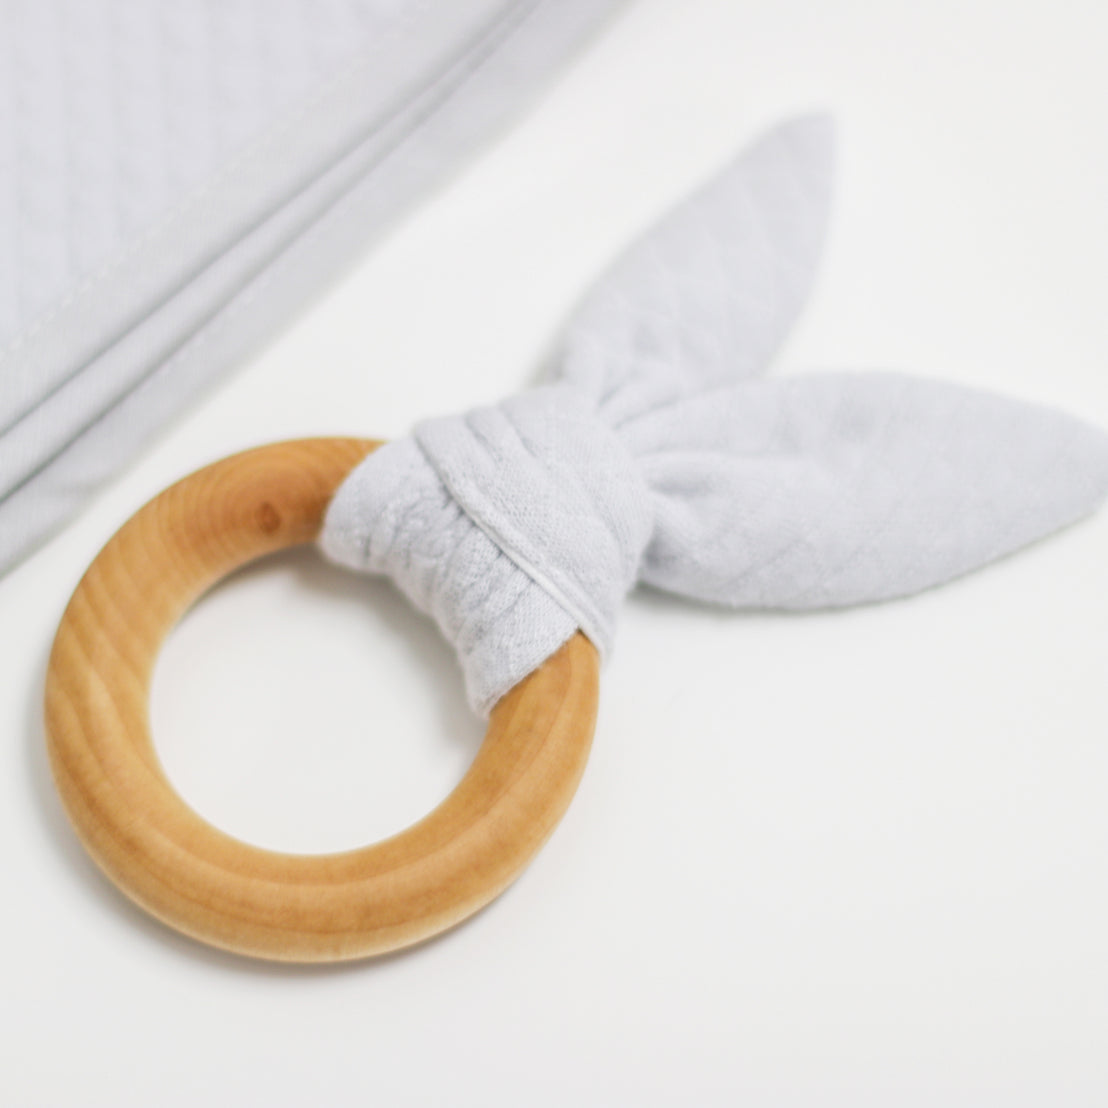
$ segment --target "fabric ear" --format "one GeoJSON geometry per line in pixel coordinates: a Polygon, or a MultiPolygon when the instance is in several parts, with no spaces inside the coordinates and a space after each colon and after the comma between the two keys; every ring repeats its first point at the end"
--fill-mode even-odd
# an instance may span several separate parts
{"type": "Polygon", "coordinates": [[[623,255],[587,296],[566,330],[561,377],[591,394],[612,426],[662,401],[761,373],[786,336],[809,295],[829,218],[834,135],[829,118],[811,115],[788,122],[767,133],[718,176],[662,220],[623,255]]]}
{"type": "Polygon", "coordinates": [[[1072,522],[1092,510],[1108,494],[1108,435],[1053,410],[947,384],[891,374],[829,374],[742,383],[659,409],[623,429],[623,439],[638,458],[655,496],[656,526],[641,569],[642,582],[685,595],[738,607],[800,609],[841,606],[910,594],[969,571],[1072,522]]]}

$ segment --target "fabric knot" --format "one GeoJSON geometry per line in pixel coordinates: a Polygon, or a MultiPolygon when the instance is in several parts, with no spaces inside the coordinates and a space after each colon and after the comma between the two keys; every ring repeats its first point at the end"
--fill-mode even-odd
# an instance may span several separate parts
{"type": "Polygon", "coordinates": [[[1108,495],[1108,437],[1095,428],[1051,410],[935,381],[881,373],[824,373],[773,380],[759,377],[785,338],[808,295],[825,231],[830,196],[831,134],[827,121],[810,117],[779,126],[632,246],[586,298],[567,328],[554,383],[469,414],[423,422],[412,436],[375,451],[346,479],[329,508],[320,544],[334,561],[391,576],[416,605],[433,616],[460,656],[472,705],[482,714],[581,628],[603,653],[610,648],[618,604],[636,581],[700,600],[742,608],[815,609],[875,601],[921,591],[990,561],[1081,517],[1108,495]]]}
{"type": "Polygon", "coordinates": [[[485,714],[500,695],[544,660],[580,627],[604,655],[611,648],[618,605],[634,583],[652,527],[650,493],[633,459],[588,398],[567,386],[551,386],[520,394],[496,406],[420,423],[412,438],[386,445],[367,458],[340,490],[330,508],[323,541],[325,553],[338,562],[390,575],[417,606],[432,615],[461,658],[471,703],[485,714]]]}
{"type": "Polygon", "coordinates": [[[464,416],[435,419],[416,426],[415,437],[442,482],[470,519],[520,568],[558,602],[603,654],[610,650],[618,607],[635,581],[642,553],[651,534],[650,492],[631,455],[585,396],[566,386],[548,386],[512,397],[496,406],[477,410],[464,416]]]}

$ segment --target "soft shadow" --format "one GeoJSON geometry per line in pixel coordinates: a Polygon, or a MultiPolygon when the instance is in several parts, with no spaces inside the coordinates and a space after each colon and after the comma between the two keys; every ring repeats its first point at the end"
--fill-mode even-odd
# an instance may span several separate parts
{"type": "MultiPolygon", "coordinates": [[[[478,913],[445,932],[396,952],[354,961],[304,965],[262,961],[209,946],[161,923],[127,898],[95,865],[72,829],[54,785],[46,748],[42,707],[48,654],[44,652],[36,667],[36,677],[27,693],[23,731],[27,778],[46,837],[67,877],[77,882],[93,910],[112,914],[140,940],[150,942],[176,956],[220,970],[276,979],[370,972],[402,962],[428,943],[447,942],[478,913]]],[[[408,652],[432,673],[436,708],[443,732],[468,745],[475,756],[483,736],[483,727],[468,708],[457,662],[431,621],[413,610],[406,599],[384,581],[367,578],[330,565],[312,548],[301,548],[274,554],[240,570],[215,586],[209,596],[257,573],[292,572],[300,586],[331,601],[360,605],[372,620],[383,620],[396,637],[397,648],[408,652]]]]}

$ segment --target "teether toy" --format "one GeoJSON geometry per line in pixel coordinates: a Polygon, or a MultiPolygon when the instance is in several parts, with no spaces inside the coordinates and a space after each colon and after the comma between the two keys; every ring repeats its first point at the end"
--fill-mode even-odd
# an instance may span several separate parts
{"type": "Polygon", "coordinates": [[[326,439],[264,447],[217,464],[175,485],[142,509],[108,544],[77,589],[54,643],[47,690],[47,721],[54,772],[74,824],[97,861],[132,897],[175,927],[220,946],[264,957],[307,960],[351,958],[407,945],[461,920],[503,890],[540,846],[568,804],[587,757],[595,713],[598,657],[610,648],[618,604],[637,583],[739,608],[814,609],[899,597],[948,580],[1081,517],[1108,493],[1108,437],[1084,423],[1035,406],[942,383],[892,374],[822,374],[766,379],[758,377],[787,334],[809,291],[828,212],[831,140],[824,121],[804,118],[774,130],[635,245],[587,298],[569,327],[552,381],[487,409],[419,424],[412,437],[385,445],[326,439]],[[420,824],[384,843],[346,854],[298,858],[246,847],[206,825],[175,796],[156,762],[144,719],[150,666],[162,636],[203,589],[236,566],[271,549],[318,538],[326,555],[347,565],[390,575],[419,608],[430,613],[459,653],[472,705],[491,720],[482,751],[456,792],[420,824]]]}

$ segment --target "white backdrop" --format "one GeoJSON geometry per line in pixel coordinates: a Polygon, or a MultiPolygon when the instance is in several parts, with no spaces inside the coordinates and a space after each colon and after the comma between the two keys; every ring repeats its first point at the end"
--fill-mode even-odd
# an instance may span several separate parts
{"type": "MultiPolygon", "coordinates": [[[[52,632],[79,573],[118,524],[170,480],[219,456],[265,440],[319,433],[402,434],[416,418],[495,399],[532,378],[569,308],[618,247],[764,125],[795,109],[829,107],[841,122],[839,194],[829,254],[812,304],[780,367],[899,368],[1038,399],[1108,425],[1108,9],[1093,0],[941,0],[928,4],[636,0],[593,44],[525,121],[442,190],[236,377],[192,411],[69,529],[0,584],[0,839],[6,883],[0,1004],[6,1044],[0,1099],[14,1105],[443,1105],[1102,1105],[1108,1101],[1108,711],[1103,674],[1108,628],[1108,512],[977,575],[908,601],[839,614],[782,617],[723,614],[647,594],[631,598],[604,681],[593,761],[567,818],[529,872],[495,905],[441,940],[384,960],[324,971],[274,968],[209,951],[146,920],[101,879],[72,837],[50,783],[40,734],[42,677],[52,632]]],[[[447,649],[386,585],[349,577],[304,551],[242,574],[203,602],[169,642],[158,670],[152,712],[159,751],[183,795],[224,829],[265,846],[306,851],[350,847],[394,831],[429,809],[458,780],[481,739],[447,649]]]]}

